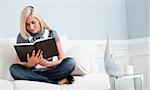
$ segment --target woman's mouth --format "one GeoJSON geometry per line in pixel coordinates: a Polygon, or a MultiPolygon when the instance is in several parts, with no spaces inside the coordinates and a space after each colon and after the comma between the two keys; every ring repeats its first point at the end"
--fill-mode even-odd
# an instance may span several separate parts
{"type": "Polygon", "coordinates": [[[31,29],[31,32],[34,32],[32,33],[36,32],[36,29],[31,29]]]}

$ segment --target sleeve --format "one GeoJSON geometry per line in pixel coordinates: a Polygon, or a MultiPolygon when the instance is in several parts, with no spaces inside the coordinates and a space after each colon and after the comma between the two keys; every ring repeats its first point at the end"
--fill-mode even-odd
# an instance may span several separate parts
{"type": "Polygon", "coordinates": [[[27,43],[27,40],[23,39],[21,35],[22,34],[18,34],[17,39],[17,43],[27,43]]]}
{"type": "Polygon", "coordinates": [[[58,33],[54,30],[53,30],[49,33],[49,37],[53,36],[54,37],[56,42],[60,41],[60,39],[58,33]]]}

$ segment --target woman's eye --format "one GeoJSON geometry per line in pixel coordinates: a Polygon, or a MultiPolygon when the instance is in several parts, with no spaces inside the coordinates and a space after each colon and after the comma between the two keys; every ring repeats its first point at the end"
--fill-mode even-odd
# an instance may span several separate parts
{"type": "Polygon", "coordinates": [[[35,21],[30,22],[33,24],[35,24],[35,21]]]}

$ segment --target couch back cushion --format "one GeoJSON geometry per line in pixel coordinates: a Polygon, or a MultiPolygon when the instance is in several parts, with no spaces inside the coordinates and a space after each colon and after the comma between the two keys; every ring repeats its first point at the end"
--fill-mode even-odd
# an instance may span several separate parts
{"type": "Polygon", "coordinates": [[[69,56],[74,58],[76,61],[77,65],[73,73],[71,74],[76,75],[85,75],[91,73],[105,73],[104,65],[103,54],[101,50],[101,48],[100,43],[96,41],[92,41],[92,42],[87,40],[83,41],[85,40],[82,41],[78,40],[72,40],[72,42],[70,42],[70,46],[69,50],[65,53],[65,56],[69,56]]]}
{"type": "Polygon", "coordinates": [[[9,68],[11,64],[15,63],[15,59],[16,55],[15,51],[13,47],[14,42],[15,44],[16,39],[14,38],[1,38],[0,41],[1,45],[0,43],[0,78],[7,79],[8,80],[12,80],[12,78],[9,71],[9,68]]]}

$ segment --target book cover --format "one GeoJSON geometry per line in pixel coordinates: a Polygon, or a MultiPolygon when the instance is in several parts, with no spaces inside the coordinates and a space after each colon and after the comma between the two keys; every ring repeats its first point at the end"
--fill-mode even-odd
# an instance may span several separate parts
{"type": "Polygon", "coordinates": [[[31,57],[31,55],[33,50],[35,50],[37,52],[40,48],[42,52],[43,50],[43,57],[46,59],[53,56],[57,56],[58,54],[58,52],[55,40],[54,38],[48,38],[46,39],[39,39],[37,40],[33,43],[23,43],[15,44],[14,47],[19,58],[21,62],[27,62],[27,54],[28,52],[31,57]]]}

